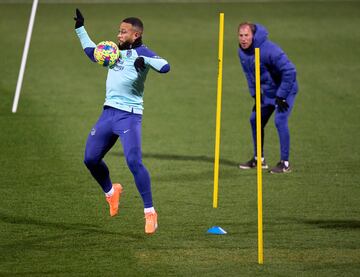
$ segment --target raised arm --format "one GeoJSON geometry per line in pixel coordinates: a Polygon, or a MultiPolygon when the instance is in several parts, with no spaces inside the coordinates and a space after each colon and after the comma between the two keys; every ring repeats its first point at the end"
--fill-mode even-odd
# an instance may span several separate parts
{"type": "Polygon", "coordinates": [[[84,18],[79,9],[76,9],[76,17],[74,17],[75,22],[76,20],[75,27],[75,31],[80,40],[83,49],[85,53],[90,59],[91,61],[96,62],[95,58],[94,57],[94,52],[96,45],[90,38],[87,33],[84,26],[84,18]]]}

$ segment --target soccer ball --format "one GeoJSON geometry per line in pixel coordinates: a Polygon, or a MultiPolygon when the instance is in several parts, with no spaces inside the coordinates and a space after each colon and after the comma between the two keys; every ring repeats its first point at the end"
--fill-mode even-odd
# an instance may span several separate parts
{"type": "Polygon", "coordinates": [[[105,67],[110,67],[114,65],[120,57],[121,55],[117,45],[114,42],[110,41],[103,41],[99,43],[98,43],[94,51],[94,56],[98,64],[99,64],[105,67]]]}

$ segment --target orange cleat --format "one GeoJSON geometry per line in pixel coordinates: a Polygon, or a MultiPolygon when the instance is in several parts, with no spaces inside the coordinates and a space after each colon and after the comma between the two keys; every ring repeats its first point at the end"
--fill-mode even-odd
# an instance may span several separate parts
{"type": "Polygon", "coordinates": [[[114,216],[118,214],[119,204],[120,199],[123,188],[122,188],[121,184],[113,184],[114,193],[112,196],[108,197],[106,197],[106,201],[107,201],[110,207],[110,216],[114,216]]]}
{"type": "Polygon", "coordinates": [[[155,212],[148,212],[150,213],[145,213],[145,217],[146,221],[145,226],[145,233],[147,234],[151,234],[155,233],[155,232],[158,227],[157,218],[157,213],[155,212]]]}

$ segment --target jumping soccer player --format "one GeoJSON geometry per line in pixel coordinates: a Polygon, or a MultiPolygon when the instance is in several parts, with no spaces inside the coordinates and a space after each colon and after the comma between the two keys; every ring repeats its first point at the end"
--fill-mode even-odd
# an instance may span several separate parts
{"type": "MultiPolygon", "coordinates": [[[[110,208],[110,215],[115,216],[118,212],[120,198],[123,189],[120,184],[112,184],[108,168],[102,159],[120,137],[127,164],[134,177],[135,183],[143,201],[145,217],[145,233],[152,234],[157,230],[157,214],[153,206],[150,176],[142,162],[141,139],[141,129],[143,109],[144,82],[150,68],[160,73],[166,73],[171,69],[167,61],[159,57],[142,43],[143,23],[139,18],[130,17],[123,20],[119,25],[118,44],[121,54],[121,58],[113,67],[109,68],[106,83],[106,96],[102,113],[88,136],[86,144],[84,163],[103,190],[110,208]]],[[[88,57],[95,63],[94,53],[95,44],[89,37],[84,27],[84,18],[80,11],[76,8],[75,30],[80,40],[83,49],[88,57]]]]}
{"type": "MultiPolygon", "coordinates": [[[[261,122],[262,146],[264,142],[264,128],[272,114],[275,110],[275,124],[278,132],[280,143],[280,161],[275,167],[270,170],[271,173],[285,173],[291,171],[289,161],[290,141],[290,137],[288,125],[288,119],[292,110],[298,89],[295,66],[289,60],[281,48],[269,40],[267,30],[259,24],[254,24],[247,22],[239,24],[238,31],[239,48],[238,53],[242,67],[247,79],[249,90],[251,95],[255,100],[255,64],[254,60],[255,48],[260,48],[260,79],[262,92],[261,97],[261,122]]],[[[256,106],[254,105],[250,118],[254,148],[254,157],[249,161],[239,165],[240,169],[247,169],[256,168],[257,164],[256,131],[256,106]]],[[[262,152],[262,168],[268,168],[262,152]]]]}

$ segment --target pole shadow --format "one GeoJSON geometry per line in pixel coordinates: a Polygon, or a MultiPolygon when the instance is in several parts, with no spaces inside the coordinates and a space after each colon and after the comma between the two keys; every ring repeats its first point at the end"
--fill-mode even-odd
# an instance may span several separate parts
{"type": "MultiPolygon", "coordinates": [[[[141,157],[145,158],[162,160],[173,161],[180,161],[199,162],[210,163],[214,163],[214,158],[203,155],[186,155],[168,154],[156,153],[146,152],[148,153],[143,153],[141,157]]],[[[220,158],[219,163],[224,166],[237,166],[237,162],[231,160],[225,159],[221,159],[220,158]]],[[[124,157],[124,155],[122,152],[118,153],[114,152],[110,152],[109,154],[115,156],[124,157]]]]}

